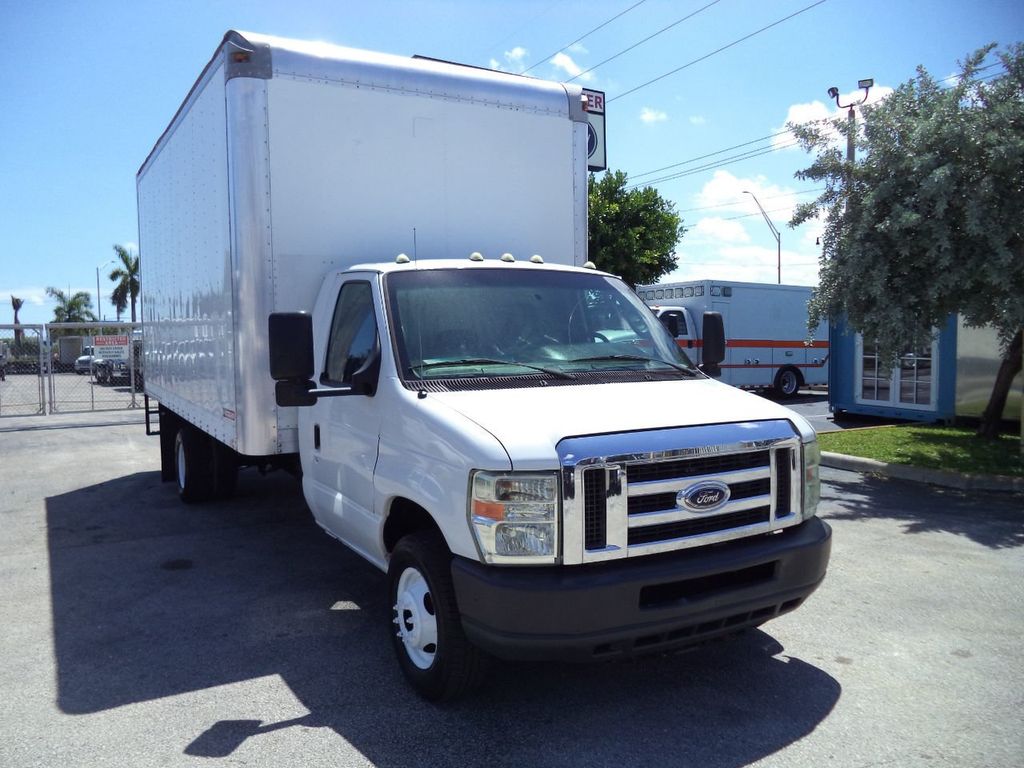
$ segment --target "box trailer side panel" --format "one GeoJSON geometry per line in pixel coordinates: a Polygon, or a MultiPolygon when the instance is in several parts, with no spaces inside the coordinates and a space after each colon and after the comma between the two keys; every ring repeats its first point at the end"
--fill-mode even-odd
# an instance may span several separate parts
{"type": "Polygon", "coordinates": [[[235,415],[237,411],[234,370],[233,277],[228,181],[224,66],[209,67],[138,174],[138,195],[146,380],[147,392],[222,442],[236,446],[235,415]]]}

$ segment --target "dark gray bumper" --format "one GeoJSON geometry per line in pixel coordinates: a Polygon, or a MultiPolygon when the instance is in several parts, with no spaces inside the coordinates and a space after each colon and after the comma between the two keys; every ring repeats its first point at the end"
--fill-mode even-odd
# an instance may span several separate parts
{"type": "Polygon", "coordinates": [[[757,625],[799,606],[822,583],[831,550],[831,528],[816,518],[779,533],[648,557],[592,565],[534,568],[500,568],[456,557],[451,567],[465,632],[471,641],[500,658],[581,661],[675,649],[757,625]]]}

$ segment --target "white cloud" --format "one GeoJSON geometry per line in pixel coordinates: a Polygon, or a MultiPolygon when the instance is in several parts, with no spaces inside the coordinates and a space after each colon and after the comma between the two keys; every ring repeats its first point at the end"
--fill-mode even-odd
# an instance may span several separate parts
{"type": "Polygon", "coordinates": [[[575,43],[567,49],[572,52],[578,54],[585,54],[590,52],[583,44],[579,43],[575,43]]]}
{"type": "Polygon", "coordinates": [[[799,200],[791,189],[770,183],[764,176],[738,177],[725,170],[718,170],[694,198],[694,207],[704,208],[713,206],[719,208],[715,215],[723,216],[728,215],[730,211],[736,216],[750,214],[750,218],[760,218],[760,211],[748,191],[754,195],[764,208],[775,225],[779,230],[790,219],[799,200]]]}
{"type": "Polygon", "coordinates": [[[640,120],[646,124],[650,124],[654,123],[667,121],[668,117],[665,112],[653,109],[645,106],[641,111],[640,120]]]}
{"type": "Polygon", "coordinates": [[[525,61],[529,54],[529,50],[521,46],[517,46],[508,51],[504,51],[504,62],[501,62],[496,59],[492,58],[489,63],[491,69],[516,73],[522,73],[526,66],[525,61]]]}
{"type": "Polygon", "coordinates": [[[580,77],[583,81],[588,82],[592,81],[593,77],[592,73],[583,74],[583,68],[576,63],[568,54],[562,52],[555,55],[550,61],[550,63],[573,78],[580,77]]]}
{"type": "Polygon", "coordinates": [[[693,239],[707,240],[713,243],[746,243],[750,241],[750,237],[742,224],[738,221],[715,217],[706,217],[699,220],[695,227],[688,231],[686,237],[693,239]]]}
{"type": "Polygon", "coordinates": [[[752,196],[743,192],[752,192],[763,206],[774,226],[781,234],[782,280],[786,284],[816,285],[818,281],[818,257],[821,249],[814,242],[821,233],[821,223],[812,221],[794,231],[788,228],[787,223],[797,203],[806,199],[787,187],[772,183],[762,175],[740,177],[719,169],[693,199],[693,207],[703,209],[683,216],[692,216],[696,224],[690,225],[679,246],[679,268],[661,281],[704,279],[716,279],[771,283],[777,281],[778,251],[774,236],[766,224],[752,196]]]}
{"type": "Polygon", "coordinates": [[[689,124],[697,126],[706,124],[706,120],[703,116],[695,115],[688,118],[689,124]]]}

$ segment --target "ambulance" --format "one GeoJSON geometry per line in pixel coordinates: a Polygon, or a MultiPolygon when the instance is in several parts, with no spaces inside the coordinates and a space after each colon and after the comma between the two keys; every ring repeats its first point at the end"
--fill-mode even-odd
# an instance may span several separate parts
{"type": "Polygon", "coordinates": [[[721,365],[721,381],[745,389],[770,389],[782,397],[792,397],[803,387],[827,386],[829,350],[828,327],[824,321],[810,332],[808,328],[808,309],[812,288],[804,286],[767,284],[713,280],[698,280],[636,287],[637,293],[652,309],[690,358],[700,362],[703,342],[702,316],[707,310],[720,313],[724,322],[726,338],[726,358],[721,365]]]}

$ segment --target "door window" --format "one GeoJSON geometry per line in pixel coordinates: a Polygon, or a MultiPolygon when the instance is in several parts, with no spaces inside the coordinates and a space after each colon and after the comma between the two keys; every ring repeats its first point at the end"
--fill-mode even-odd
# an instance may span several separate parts
{"type": "Polygon", "coordinates": [[[324,375],[325,383],[340,386],[351,384],[353,374],[358,371],[371,355],[377,342],[377,326],[371,287],[366,281],[343,284],[333,317],[324,375]]]}

